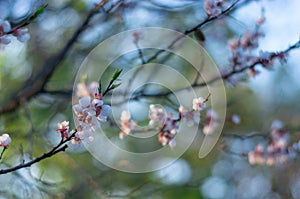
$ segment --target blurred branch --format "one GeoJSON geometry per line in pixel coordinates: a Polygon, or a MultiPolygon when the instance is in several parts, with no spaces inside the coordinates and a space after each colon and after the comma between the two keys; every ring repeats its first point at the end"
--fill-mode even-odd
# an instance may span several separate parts
{"type": "MultiPolygon", "coordinates": [[[[187,35],[188,35],[194,32],[202,27],[208,23],[220,18],[225,15],[229,13],[230,13],[230,11],[242,0],[236,0],[236,1],[229,6],[229,7],[224,10],[219,14],[214,16],[207,16],[202,22],[190,29],[187,29],[184,33],[184,34],[179,36],[175,39],[168,45],[167,49],[171,49],[175,44],[187,35]]],[[[148,63],[154,60],[161,54],[167,50],[164,49],[160,49],[162,50],[157,51],[154,55],[146,60],[146,63],[148,63]]]]}
{"type": "MultiPolygon", "coordinates": [[[[242,0],[236,0],[236,1],[229,6],[229,7],[222,11],[219,15],[213,16],[207,16],[202,22],[190,29],[187,29],[184,33],[184,35],[181,35],[179,36],[175,39],[168,45],[167,49],[171,49],[175,44],[187,35],[188,35],[196,31],[202,27],[203,26],[210,22],[220,18],[236,8],[237,7],[236,5],[242,0]]],[[[157,59],[158,56],[167,51],[164,49],[162,49],[158,51],[151,57],[147,59],[143,56],[142,51],[139,46],[137,42],[135,42],[136,46],[138,49],[139,56],[142,62],[142,64],[146,64],[149,63],[154,60],[157,59]]],[[[130,88],[132,83],[136,77],[143,67],[143,66],[139,68],[135,70],[135,71],[132,78],[130,79],[128,84],[128,88],[130,88]]],[[[153,71],[149,76],[148,81],[154,74],[158,71],[153,71]]],[[[147,85],[141,92],[142,96],[143,95],[146,93],[144,92],[147,88],[147,85]]],[[[249,1],[245,1],[240,5],[247,3],[249,3],[249,1]]],[[[169,58],[171,54],[172,53],[168,53],[167,58],[169,58]]],[[[128,92],[124,92],[124,95],[128,94],[126,93],[128,92]]],[[[198,79],[197,77],[195,81],[199,80],[198,79]]]]}
{"type": "MultiPolygon", "coordinates": [[[[253,68],[258,65],[263,65],[266,59],[265,59],[258,57],[257,57],[256,61],[251,64],[252,65],[245,66],[241,68],[237,69],[235,67],[231,67],[234,68],[230,71],[221,75],[220,77],[216,77],[213,79],[205,83],[201,83],[195,86],[203,86],[207,84],[210,84],[216,81],[221,79],[226,80],[236,74],[241,73],[249,69],[253,68]]],[[[268,60],[272,61],[273,60],[276,58],[279,58],[285,54],[295,49],[296,49],[300,48],[300,40],[297,41],[297,42],[292,45],[291,45],[286,49],[282,51],[270,53],[268,60]]]]}
{"type": "Polygon", "coordinates": [[[60,152],[65,151],[68,147],[68,145],[66,143],[70,141],[75,135],[77,132],[76,130],[69,138],[65,139],[62,138],[60,142],[53,148],[48,152],[38,157],[33,160],[29,161],[25,163],[22,163],[16,166],[9,168],[0,170],[0,175],[9,173],[23,168],[29,167],[34,164],[43,160],[51,157],[60,152]]]}
{"type": "MultiPolygon", "coordinates": [[[[62,49],[57,54],[45,61],[45,63],[37,74],[28,80],[23,88],[16,92],[17,93],[14,98],[9,100],[9,102],[0,108],[0,114],[12,111],[19,106],[23,99],[29,99],[38,94],[43,90],[48,80],[51,76],[57,67],[64,59],[83,31],[88,27],[89,23],[93,16],[99,13],[99,8],[104,6],[109,0],[103,0],[94,7],[87,16],[83,23],[78,28],[70,39],[62,49]]],[[[108,13],[115,6],[120,4],[114,4],[105,12],[108,13]]]]}
{"type": "Polygon", "coordinates": [[[28,144],[29,142],[29,148],[28,153],[30,157],[31,158],[32,158],[33,146],[34,146],[33,135],[35,131],[33,124],[32,119],[28,105],[27,101],[25,100],[22,104],[24,108],[25,113],[25,117],[26,117],[30,126],[27,134],[28,144]]]}
{"type": "MultiPolygon", "coordinates": [[[[253,68],[258,65],[263,65],[265,59],[263,59],[258,56],[255,62],[254,62],[250,65],[237,69],[233,69],[230,71],[212,79],[206,82],[202,82],[198,83],[196,82],[191,86],[195,88],[198,87],[203,87],[209,84],[211,84],[219,80],[226,80],[233,76],[234,75],[240,73],[242,73],[247,70],[253,68]]],[[[130,100],[139,100],[140,98],[151,97],[155,98],[160,97],[167,97],[172,94],[186,89],[188,88],[181,88],[179,89],[170,91],[162,93],[154,94],[149,93],[141,92],[136,93],[130,100]]],[[[300,40],[297,41],[297,42],[292,45],[291,45],[286,49],[282,51],[276,52],[271,53],[269,59],[270,60],[274,60],[274,59],[282,56],[282,55],[287,53],[295,49],[296,49],[300,48],[300,40]]]]}
{"type": "Polygon", "coordinates": [[[259,133],[253,132],[255,133],[243,134],[232,134],[228,133],[224,134],[221,134],[222,137],[227,138],[234,138],[243,140],[259,137],[267,138],[269,135],[269,133],[259,133]]]}

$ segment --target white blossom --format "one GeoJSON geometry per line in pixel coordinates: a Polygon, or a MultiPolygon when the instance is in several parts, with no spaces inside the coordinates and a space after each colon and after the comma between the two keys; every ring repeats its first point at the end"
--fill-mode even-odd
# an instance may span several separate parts
{"type": "Polygon", "coordinates": [[[11,141],[11,139],[9,135],[10,134],[4,134],[0,136],[0,146],[5,147],[3,148],[7,148],[11,141]]]}

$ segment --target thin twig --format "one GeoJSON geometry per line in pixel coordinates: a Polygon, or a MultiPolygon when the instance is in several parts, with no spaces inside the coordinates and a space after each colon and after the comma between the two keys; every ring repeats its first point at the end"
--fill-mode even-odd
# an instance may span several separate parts
{"type": "Polygon", "coordinates": [[[25,163],[26,162],[23,162],[20,164],[16,166],[9,168],[0,170],[0,175],[9,173],[20,169],[23,168],[29,167],[34,164],[43,160],[51,157],[60,152],[65,151],[68,147],[67,143],[66,145],[65,143],[69,142],[75,135],[77,132],[76,130],[69,138],[65,139],[62,138],[60,142],[48,152],[32,160],[25,163]]]}
{"type": "Polygon", "coordinates": [[[3,148],[3,149],[0,155],[0,160],[1,160],[3,155],[6,150],[6,148],[3,148]]]}

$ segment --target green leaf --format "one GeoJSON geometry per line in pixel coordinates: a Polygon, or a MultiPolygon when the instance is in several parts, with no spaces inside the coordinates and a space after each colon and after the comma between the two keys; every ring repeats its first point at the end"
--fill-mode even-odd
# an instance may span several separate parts
{"type": "Polygon", "coordinates": [[[114,89],[120,86],[122,84],[120,83],[116,84],[113,84],[111,87],[111,89],[114,89]]]}
{"type": "Polygon", "coordinates": [[[99,84],[98,91],[100,94],[102,91],[102,85],[101,80],[99,80],[99,84]]]}
{"type": "Polygon", "coordinates": [[[114,80],[116,80],[120,75],[123,69],[119,69],[121,70],[116,70],[113,75],[112,78],[114,80]]]}
{"type": "Polygon", "coordinates": [[[35,12],[30,19],[30,21],[34,20],[35,19],[41,14],[43,13],[45,9],[48,5],[47,3],[46,5],[45,5],[37,10],[35,12]]]}

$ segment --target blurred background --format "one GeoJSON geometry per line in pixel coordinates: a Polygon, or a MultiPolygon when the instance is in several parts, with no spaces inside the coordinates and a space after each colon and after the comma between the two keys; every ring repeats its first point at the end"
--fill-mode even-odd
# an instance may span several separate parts
{"type": "MultiPolygon", "coordinates": [[[[248,77],[247,73],[238,76],[238,84],[226,84],[227,106],[226,122],[221,136],[217,144],[209,155],[202,159],[198,159],[199,143],[197,139],[184,154],[170,166],[158,171],[142,174],[130,174],[114,170],[100,163],[83,147],[74,147],[49,159],[45,160],[26,169],[0,176],[0,198],[155,198],[159,199],[170,198],[205,198],[218,199],[224,198],[255,199],[259,198],[270,199],[300,198],[300,182],[299,159],[295,159],[282,164],[270,166],[250,165],[245,155],[261,142],[267,142],[265,137],[255,137],[244,139],[237,137],[225,136],[231,134],[268,133],[273,120],[281,120],[292,136],[292,141],[299,141],[300,111],[299,101],[300,87],[299,50],[294,50],[289,54],[287,63],[276,62],[271,71],[258,67],[260,73],[254,77],[248,77]],[[231,115],[239,115],[241,122],[235,125],[231,120],[231,115]],[[229,146],[232,153],[221,149],[224,145],[229,146]]],[[[203,6],[203,1],[195,0],[153,0],[141,1],[135,0],[109,1],[89,18],[88,25],[80,28],[93,8],[100,1],[92,0],[54,0],[50,1],[30,0],[0,0],[0,19],[10,21],[13,26],[29,19],[41,6],[48,4],[43,13],[27,25],[31,37],[28,42],[22,43],[13,38],[9,45],[0,45],[0,133],[10,133],[12,142],[0,163],[2,169],[33,158],[51,149],[60,139],[56,132],[57,122],[69,120],[73,129],[72,96],[76,74],[83,61],[92,49],[105,39],[122,31],[146,27],[161,27],[183,32],[202,22],[206,16],[203,6]],[[23,95],[23,91],[36,93],[20,100],[9,110],[3,109],[7,104],[23,95]]],[[[300,5],[298,0],[279,1],[275,0],[248,1],[243,1],[228,15],[205,25],[201,29],[203,36],[201,41],[193,34],[189,35],[195,42],[199,42],[208,53],[221,71],[228,68],[231,53],[227,45],[229,40],[235,37],[239,38],[244,32],[254,29],[256,20],[260,17],[263,9],[266,20],[261,30],[266,34],[259,42],[258,50],[271,51],[284,50],[299,39],[300,27],[298,9],[300,5]]],[[[112,63],[103,77],[104,84],[108,82],[111,74],[115,69],[123,67],[126,72],[140,65],[142,61],[138,51],[123,55],[112,63]]],[[[185,61],[173,55],[166,60],[166,56],[157,57],[153,62],[164,64],[172,67],[188,78],[193,79],[194,69],[185,61]]],[[[134,150],[149,150],[142,148],[143,143],[135,143],[130,139],[125,141],[119,140],[119,130],[116,126],[112,128],[107,124],[108,136],[124,147],[128,147],[134,150]]],[[[170,95],[169,98],[149,98],[131,102],[133,107],[137,107],[157,103],[165,105],[172,111],[175,101],[170,95]]],[[[151,94],[168,91],[162,87],[153,87],[148,90],[151,94]]],[[[144,56],[150,58],[155,52],[155,48],[143,51],[144,56]]],[[[139,120],[140,116],[134,114],[143,108],[133,108],[131,111],[135,120],[139,120]]],[[[162,147],[153,138],[151,148],[162,147]]],[[[136,78],[145,78],[154,74],[150,71],[136,78]]],[[[147,118],[144,114],[144,119],[140,119],[141,124],[146,124],[147,118]]],[[[174,87],[182,88],[179,81],[174,87]]],[[[205,87],[198,92],[206,93],[205,87]]],[[[165,77],[169,74],[159,74],[165,77]]],[[[111,103],[108,97],[106,103],[111,103]]]]}

